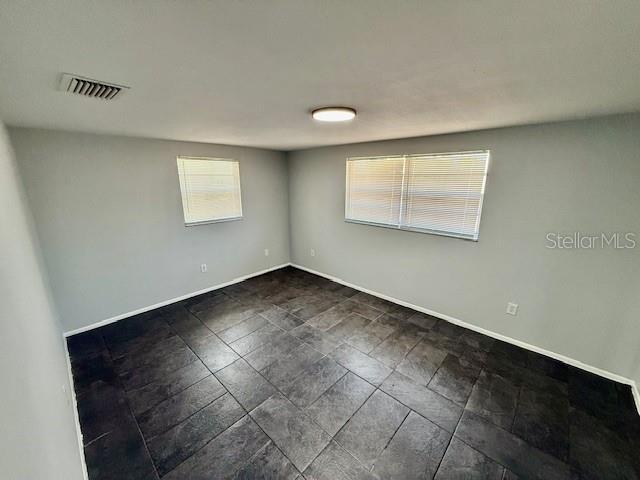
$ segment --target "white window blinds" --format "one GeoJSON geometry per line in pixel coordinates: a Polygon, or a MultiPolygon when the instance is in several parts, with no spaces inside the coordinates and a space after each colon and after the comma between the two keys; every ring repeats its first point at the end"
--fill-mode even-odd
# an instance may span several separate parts
{"type": "Polygon", "coordinates": [[[349,221],[379,225],[477,240],[478,236],[481,210],[489,159],[489,151],[476,151],[439,154],[351,158],[347,160],[345,218],[349,221]]]}
{"type": "Polygon", "coordinates": [[[361,158],[347,161],[347,193],[346,197],[347,207],[347,218],[372,223],[399,226],[404,163],[403,157],[386,157],[384,158],[361,158]]]}
{"type": "Polygon", "coordinates": [[[185,223],[187,225],[194,225],[219,221],[238,219],[242,217],[239,165],[237,161],[226,159],[208,158],[178,157],[177,162],[185,223]]]}

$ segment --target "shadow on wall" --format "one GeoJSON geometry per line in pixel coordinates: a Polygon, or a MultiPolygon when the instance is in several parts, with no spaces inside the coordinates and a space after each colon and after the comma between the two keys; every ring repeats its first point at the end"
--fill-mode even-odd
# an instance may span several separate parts
{"type": "Polygon", "coordinates": [[[3,253],[0,263],[0,290],[2,297],[0,304],[0,349],[3,357],[0,363],[0,380],[3,386],[3,404],[0,413],[1,434],[0,439],[0,462],[3,478],[79,480],[85,477],[74,416],[74,410],[62,333],[53,308],[28,209],[13,154],[4,125],[0,121],[0,219],[2,223],[0,238],[0,249],[3,253]]]}

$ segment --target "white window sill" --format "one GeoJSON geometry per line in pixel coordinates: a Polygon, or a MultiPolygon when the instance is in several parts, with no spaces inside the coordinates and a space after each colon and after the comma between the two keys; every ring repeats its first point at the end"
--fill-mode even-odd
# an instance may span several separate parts
{"type": "Polygon", "coordinates": [[[189,227],[203,225],[219,223],[235,221],[239,220],[243,220],[243,216],[239,216],[241,217],[235,217],[215,219],[208,220],[204,221],[194,222],[185,223],[185,227],[189,227]]]}

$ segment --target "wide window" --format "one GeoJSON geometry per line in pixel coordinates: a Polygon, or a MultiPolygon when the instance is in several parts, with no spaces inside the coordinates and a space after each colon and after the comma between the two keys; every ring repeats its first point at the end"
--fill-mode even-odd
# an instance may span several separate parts
{"type": "Polygon", "coordinates": [[[345,217],[347,221],[478,240],[481,211],[489,160],[489,151],[473,151],[452,153],[374,157],[348,158],[346,166],[346,186],[345,217]]]}
{"type": "Polygon", "coordinates": [[[185,223],[188,226],[243,218],[242,213],[239,168],[238,162],[230,159],[185,157],[177,157],[177,162],[185,223]]]}

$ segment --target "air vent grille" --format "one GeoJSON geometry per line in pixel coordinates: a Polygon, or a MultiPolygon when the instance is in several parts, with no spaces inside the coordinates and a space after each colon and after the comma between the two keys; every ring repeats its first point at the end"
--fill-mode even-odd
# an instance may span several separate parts
{"type": "Polygon", "coordinates": [[[63,74],[60,81],[59,90],[75,94],[106,100],[113,100],[120,97],[129,87],[87,78],[76,75],[68,74],[63,74]]]}

